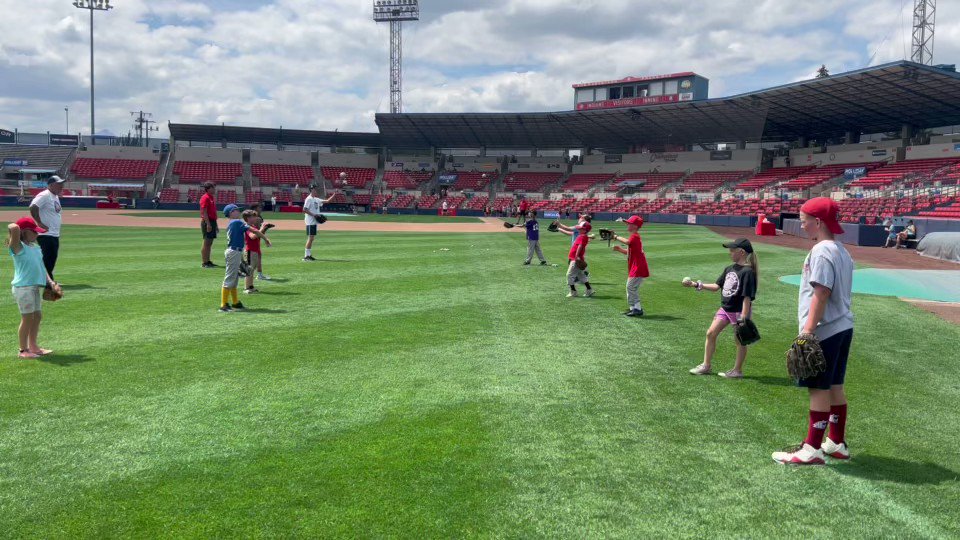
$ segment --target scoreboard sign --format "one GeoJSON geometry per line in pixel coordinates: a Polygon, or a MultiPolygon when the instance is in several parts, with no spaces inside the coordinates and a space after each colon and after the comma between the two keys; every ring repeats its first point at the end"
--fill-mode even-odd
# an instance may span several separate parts
{"type": "Polygon", "coordinates": [[[576,110],[591,110],[613,108],[643,106],[673,103],[688,101],[693,101],[693,93],[683,93],[681,94],[630,98],[581,103],[576,104],[576,110]]]}

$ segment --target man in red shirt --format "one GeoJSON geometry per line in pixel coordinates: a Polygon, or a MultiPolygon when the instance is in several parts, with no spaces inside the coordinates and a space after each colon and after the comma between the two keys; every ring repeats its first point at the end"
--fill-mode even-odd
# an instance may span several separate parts
{"type": "Polygon", "coordinates": [[[592,216],[584,215],[579,223],[573,227],[568,227],[558,222],[558,231],[569,236],[576,235],[568,255],[569,263],[567,274],[568,283],[570,290],[567,296],[569,298],[578,296],[575,284],[579,281],[585,284],[586,290],[583,296],[590,297],[595,293],[589,282],[589,277],[586,271],[587,265],[585,258],[586,247],[590,239],[589,234],[592,227],[592,216]]]}
{"type": "Polygon", "coordinates": [[[627,255],[628,267],[628,276],[626,284],[628,309],[623,315],[635,317],[643,316],[644,312],[640,301],[639,288],[645,278],[649,277],[649,270],[643,249],[641,237],[638,232],[643,223],[641,216],[634,215],[625,221],[630,237],[626,238],[616,235],[612,239],[629,246],[625,249],[618,245],[613,246],[613,250],[627,255]]]}
{"type": "Polygon", "coordinates": [[[529,202],[525,198],[520,201],[518,210],[517,223],[519,224],[526,216],[530,206],[529,202]]]}
{"type": "Polygon", "coordinates": [[[218,230],[216,219],[217,219],[217,211],[214,198],[215,185],[211,182],[207,182],[203,184],[204,192],[200,199],[201,229],[203,240],[201,249],[202,263],[202,268],[215,268],[216,266],[210,259],[212,245],[217,236],[218,230]]]}

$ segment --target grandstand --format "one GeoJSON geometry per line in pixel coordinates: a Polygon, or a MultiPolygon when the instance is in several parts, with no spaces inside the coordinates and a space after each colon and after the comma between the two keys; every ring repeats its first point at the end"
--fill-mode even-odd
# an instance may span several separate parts
{"type": "Polygon", "coordinates": [[[535,192],[542,191],[547,185],[557,183],[563,175],[562,173],[546,172],[529,172],[527,173],[512,173],[504,180],[504,187],[506,191],[516,191],[535,192]]]}
{"type": "Polygon", "coordinates": [[[604,184],[608,182],[613,178],[613,174],[605,173],[594,174],[586,173],[576,173],[570,175],[566,180],[561,187],[561,191],[574,192],[584,192],[600,184],[604,184]]]}

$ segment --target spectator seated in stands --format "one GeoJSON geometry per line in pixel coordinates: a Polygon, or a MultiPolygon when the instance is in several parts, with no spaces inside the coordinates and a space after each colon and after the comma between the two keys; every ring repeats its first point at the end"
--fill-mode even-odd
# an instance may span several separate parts
{"type": "Polygon", "coordinates": [[[896,242],[897,238],[897,234],[895,230],[892,218],[887,217],[882,224],[885,230],[888,234],[887,239],[883,247],[884,248],[888,248],[893,246],[896,242]]]}
{"type": "Polygon", "coordinates": [[[904,230],[897,234],[896,247],[898,249],[902,249],[911,241],[916,240],[916,227],[912,219],[910,220],[904,230]]]}

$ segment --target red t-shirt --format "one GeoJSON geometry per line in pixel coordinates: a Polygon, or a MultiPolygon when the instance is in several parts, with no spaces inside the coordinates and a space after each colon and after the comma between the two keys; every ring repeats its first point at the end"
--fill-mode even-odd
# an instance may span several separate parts
{"type": "Polygon", "coordinates": [[[520,212],[524,212],[529,208],[529,204],[527,200],[522,200],[519,205],[519,208],[520,212]]]}
{"type": "Polygon", "coordinates": [[[259,254],[263,252],[261,252],[261,240],[258,236],[253,235],[248,231],[245,235],[245,246],[247,251],[254,252],[259,254]]]}
{"type": "Polygon", "coordinates": [[[642,242],[639,234],[635,233],[628,238],[628,277],[632,278],[636,277],[640,277],[644,278],[649,277],[649,268],[643,251],[642,242]]]}
{"type": "Polygon", "coordinates": [[[201,216],[205,211],[208,221],[215,222],[217,217],[216,205],[215,205],[213,197],[206,192],[200,199],[201,216]]]}
{"type": "Polygon", "coordinates": [[[589,242],[589,238],[586,233],[581,233],[573,243],[568,255],[568,260],[584,259],[587,245],[589,242]]]}

